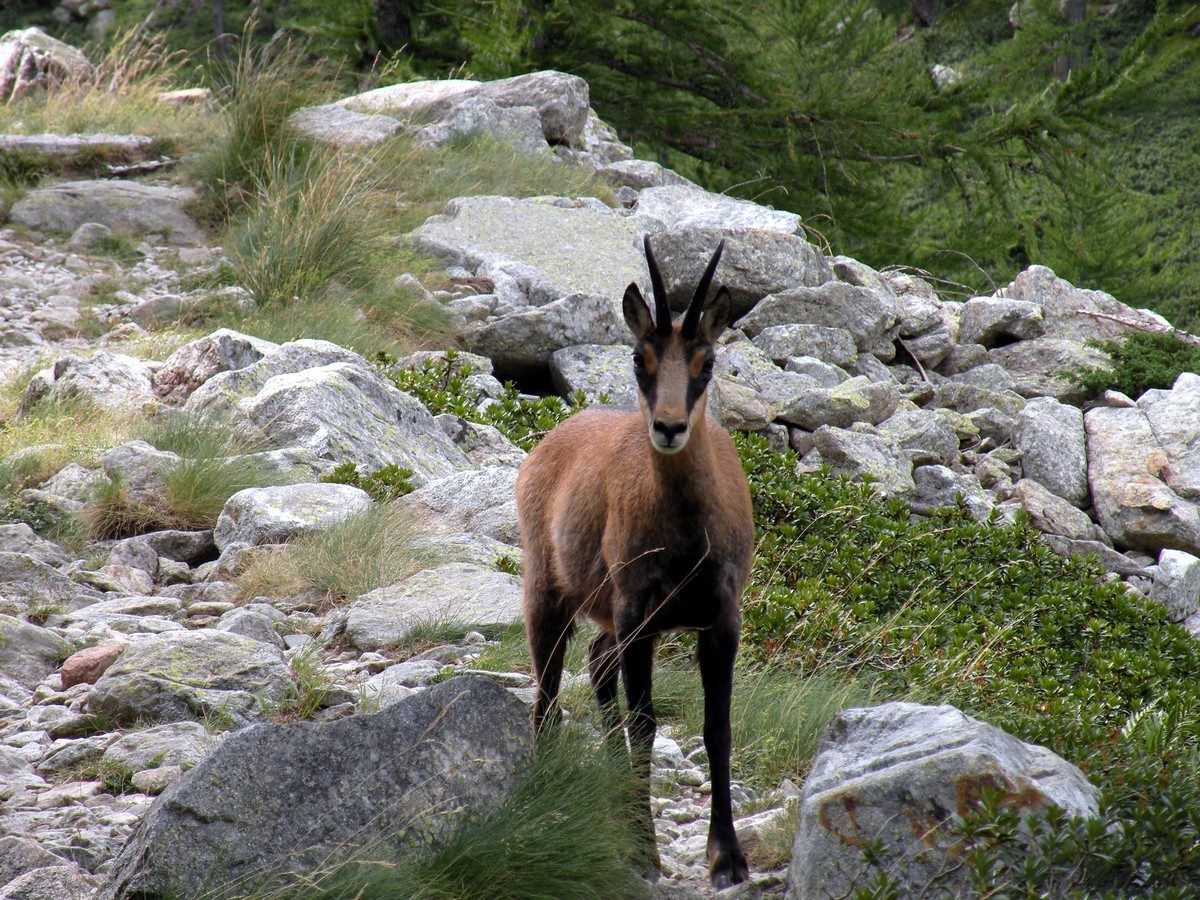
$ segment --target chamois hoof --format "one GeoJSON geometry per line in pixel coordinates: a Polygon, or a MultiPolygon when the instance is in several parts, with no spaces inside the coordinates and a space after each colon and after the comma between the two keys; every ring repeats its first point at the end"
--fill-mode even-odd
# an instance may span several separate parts
{"type": "Polygon", "coordinates": [[[733,853],[726,851],[715,852],[710,860],[710,880],[712,887],[716,890],[722,890],[743,882],[749,878],[749,867],[739,847],[735,848],[733,853]]]}

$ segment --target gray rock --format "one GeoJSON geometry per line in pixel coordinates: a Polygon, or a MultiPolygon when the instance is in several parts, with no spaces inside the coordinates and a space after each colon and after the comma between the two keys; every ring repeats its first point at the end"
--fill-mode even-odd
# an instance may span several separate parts
{"type": "Polygon", "coordinates": [[[1015,386],[1013,378],[1000,366],[994,363],[985,363],[951,376],[951,380],[984,388],[1001,393],[1012,391],[1015,386]]]}
{"type": "Polygon", "coordinates": [[[782,364],[790,357],[813,357],[839,367],[852,366],[858,357],[854,336],[848,330],[815,325],[793,324],[767,327],[753,338],[753,342],[777,363],[782,364]]]}
{"type": "Polygon", "coordinates": [[[9,104],[32,97],[67,79],[85,80],[93,71],[91,64],[81,51],[44,33],[40,28],[32,27],[27,29],[10,31],[0,38],[0,104],[9,104]]]}
{"type": "Polygon", "coordinates": [[[894,298],[881,293],[839,282],[830,282],[817,287],[798,287],[767,296],[750,312],[736,323],[751,338],[772,326],[805,323],[844,329],[852,333],[859,352],[881,354],[881,358],[891,359],[884,347],[887,342],[886,336],[895,325],[897,310],[894,298]]]}
{"type": "Polygon", "coordinates": [[[1088,499],[1087,458],[1083,414],[1077,407],[1067,405],[1049,397],[1030,399],[1017,414],[1012,443],[1021,454],[1021,465],[1024,476],[1037,482],[1050,491],[1078,507],[1086,506],[1088,499]]]}
{"type": "Polygon", "coordinates": [[[804,390],[788,401],[775,404],[777,417],[782,421],[810,430],[815,430],[824,424],[847,429],[855,422],[865,422],[872,425],[882,422],[895,412],[899,401],[899,394],[895,383],[873,383],[860,375],[831,388],[816,387],[804,390]]]}
{"type": "Polygon", "coordinates": [[[791,235],[798,234],[801,229],[801,218],[793,213],[775,210],[747,201],[720,194],[715,194],[693,185],[670,185],[642,190],[630,217],[642,228],[654,232],[688,228],[704,228],[711,229],[742,228],[778,232],[791,235]]]}
{"type": "Polygon", "coordinates": [[[906,454],[892,438],[879,434],[822,426],[813,433],[814,449],[823,461],[829,463],[834,471],[858,479],[870,479],[877,490],[888,496],[907,496],[914,488],[912,464],[906,454]]]}
{"type": "Polygon", "coordinates": [[[153,726],[119,736],[104,749],[100,764],[109,769],[129,774],[164,766],[179,766],[186,770],[192,768],[221,744],[225,736],[211,734],[201,723],[185,721],[153,726]]]}
{"type": "Polygon", "coordinates": [[[59,635],[49,630],[0,613],[0,672],[27,687],[34,688],[48,675],[55,670],[70,653],[70,644],[59,635]]]}
{"type": "Polygon", "coordinates": [[[253,545],[284,542],[301,535],[322,531],[366,509],[371,503],[370,496],[363,489],[341,484],[313,483],[245,489],[233,495],[226,503],[218,519],[213,535],[216,546],[221,550],[234,543],[253,545]]]}
{"type": "MultiPolygon", "coordinates": [[[[72,625],[77,624],[88,626],[99,623],[117,631],[131,632],[141,630],[142,619],[170,619],[181,612],[182,604],[178,599],[166,596],[133,595],[129,596],[117,596],[112,599],[101,600],[61,614],[50,620],[56,625],[72,625]]],[[[156,632],[161,629],[155,623],[150,626],[156,632]]]]}
{"type": "Polygon", "coordinates": [[[6,606],[58,606],[78,598],[94,598],[100,595],[97,591],[85,585],[77,583],[57,570],[25,554],[0,552],[0,583],[3,587],[0,594],[6,602],[6,606]]]}
{"type": "Polygon", "coordinates": [[[211,529],[197,531],[183,531],[169,530],[153,532],[141,535],[140,539],[149,545],[159,557],[184,563],[193,568],[216,558],[218,553],[211,529]]]}
{"type": "Polygon", "coordinates": [[[773,408],[755,389],[742,382],[718,376],[711,382],[709,392],[709,411],[725,429],[752,432],[762,431],[769,427],[775,416],[773,408]]]}
{"type": "Polygon", "coordinates": [[[465,625],[510,624],[520,620],[522,605],[521,580],[516,576],[467,563],[448,563],[419,572],[400,584],[375,590],[355,600],[347,610],[345,638],[360,650],[376,650],[398,644],[417,626],[446,622],[465,625]]]}
{"type": "Polygon", "coordinates": [[[898,411],[878,425],[879,433],[893,439],[909,458],[914,466],[920,466],[933,464],[948,465],[957,458],[960,442],[957,434],[945,417],[932,410],[918,409],[898,411]]]}
{"type": "Polygon", "coordinates": [[[239,635],[270,645],[281,651],[285,648],[285,643],[279,633],[275,630],[272,618],[262,612],[245,608],[236,608],[224,613],[213,627],[217,630],[239,635]]]}
{"type": "Polygon", "coordinates": [[[1082,388],[1065,374],[1082,369],[1110,366],[1111,362],[1107,355],[1078,341],[1048,336],[993,349],[988,352],[988,360],[1001,366],[1013,377],[1015,391],[1025,397],[1049,396],[1064,402],[1078,403],[1084,400],[1082,388]]]}
{"type": "Polygon", "coordinates": [[[1059,535],[1046,533],[1044,539],[1058,555],[1096,560],[1103,569],[1127,577],[1145,577],[1147,573],[1143,565],[1129,556],[1114,550],[1109,544],[1094,540],[1086,541],[1073,540],[1059,535]]]}
{"type": "Polygon", "coordinates": [[[34,839],[20,836],[0,837],[0,886],[5,886],[18,877],[27,873],[50,866],[64,865],[67,861],[42,848],[34,839]]]}
{"type": "Polygon", "coordinates": [[[498,368],[506,374],[519,374],[531,369],[545,370],[555,352],[570,347],[589,344],[611,345],[632,343],[629,331],[622,318],[619,301],[597,294],[574,294],[542,306],[527,308],[466,328],[462,335],[463,342],[471,351],[489,356],[498,368]]]}
{"type": "Polygon", "coordinates": [[[174,453],[157,449],[145,441],[137,440],[119,446],[101,454],[100,459],[104,472],[111,480],[119,482],[132,500],[148,503],[160,500],[164,493],[166,476],[180,465],[182,459],[174,453]]]}
{"type": "Polygon", "coordinates": [[[653,237],[653,250],[663,276],[670,306],[677,313],[685,310],[692,297],[700,273],[722,238],[727,242],[714,277],[713,284],[726,287],[731,293],[735,318],[745,314],[760,300],[767,295],[798,286],[818,286],[831,280],[829,264],[816,248],[799,235],[749,227],[737,227],[732,222],[722,225],[694,226],[679,225],[653,237]]]}
{"type": "Polygon", "coordinates": [[[473,466],[436,423],[426,408],[359,360],[353,363],[337,363],[270,378],[258,393],[237,403],[236,413],[267,435],[276,446],[307,451],[332,468],[337,464],[352,462],[366,475],[392,464],[413,470],[412,482],[416,485],[473,466]]]}
{"type": "Polygon", "coordinates": [[[1170,390],[1152,390],[1145,392],[1136,403],[1145,413],[1160,447],[1167,457],[1168,465],[1163,472],[1166,482],[1176,494],[1192,501],[1200,500],[1200,376],[1189,373],[1181,373],[1170,390]]]}
{"type": "Polygon", "coordinates": [[[98,246],[113,235],[112,230],[106,226],[98,223],[84,223],[77,228],[67,243],[67,248],[73,252],[86,253],[98,246]]]}
{"type": "Polygon", "coordinates": [[[1031,519],[1034,526],[1043,532],[1060,535],[1072,540],[1085,541],[1096,540],[1098,530],[1087,515],[1036,481],[1026,478],[1018,481],[1014,487],[1014,496],[1031,519]]]}
{"type": "Polygon", "coordinates": [[[251,397],[261,391],[270,379],[278,375],[293,374],[338,363],[367,367],[366,361],[361,356],[332,343],[319,340],[304,339],[284,344],[255,363],[218,372],[193,390],[185,405],[185,411],[196,416],[211,416],[218,419],[234,411],[239,401],[251,397]]]}
{"type": "Polygon", "coordinates": [[[440,414],[436,418],[440,427],[474,464],[482,468],[497,466],[518,467],[527,455],[525,451],[512,442],[493,426],[483,425],[449,414],[440,414]]]}
{"type": "Polygon", "coordinates": [[[913,472],[914,489],[907,498],[913,512],[923,515],[929,515],[939,510],[953,509],[961,502],[972,517],[978,521],[985,521],[992,511],[994,504],[991,496],[983,488],[974,474],[957,472],[943,465],[928,465],[915,468],[913,472]]]}
{"type": "Polygon", "coordinates": [[[999,297],[976,297],[967,301],[962,308],[959,323],[958,340],[965,344],[980,344],[986,347],[1039,337],[1045,332],[1041,305],[1025,300],[1016,300],[999,297]]]}
{"type": "Polygon", "coordinates": [[[279,345],[227,329],[220,329],[205,337],[190,342],[172,353],[154,375],[152,381],[154,393],[168,403],[181,404],[202,384],[217,373],[246,368],[278,349],[279,345]]]}
{"type": "Polygon", "coordinates": [[[578,76],[551,70],[545,70],[481,84],[474,92],[478,95],[484,97],[505,108],[521,108],[532,107],[538,115],[544,140],[549,143],[581,146],[589,112],[590,92],[588,83],[578,76]]]}
{"type": "Polygon", "coordinates": [[[1200,555],[1200,512],[1194,504],[1179,497],[1162,479],[1168,462],[1154,435],[1146,414],[1139,408],[1101,408],[1090,409],[1084,416],[1088,455],[1088,480],[1097,519],[1105,532],[1117,546],[1157,552],[1163,549],[1174,549],[1200,555]]]}
{"type": "Polygon", "coordinates": [[[176,631],[131,640],[122,656],[108,668],[92,688],[88,702],[90,711],[106,715],[118,722],[171,722],[202,719],[209,716],[241,725],[260,718],[293,688],[288,668],[277,650],[250,638],[208,630],[176,631]]]}
{"type": "Polygon", "coordinates": [[[70,558],[57,543],[39,537],[28,524],[22,523],[0,525],[0,552],[22,554],[30,557],[37,561],[50,566],[60,567],[68,562],[70,558]]]}
{"type": "Polygon", "coordinates": [[[111,878],[98,897],[108,899],[169,892],[194,895],[235,883],[246,889],[282,885],[325,870],[342,855],[369,847],[373,858],[387,859],[413,844],[449,833],[464,815],[478,815],[501,803],[531,764],[533,743],[525,707],[502,688],[482,678],[461,677],[436,686],[373,716],[358,716],[327,724],[260,725],[237,733],[161,795],[141,821],[113,866],[111,878]]]}
{"type": "Polygon", "coordinates": [[[1025,405],[1025,401],[1019,396],[1011,392],[999,392],[967,383],[947,381],[937,385],[930,407],[942,408],[965,414],[984,409],[994,409],[1010,417],[1016,416],[1025,405]]]}
{"type": "Polygon", "coordinates": [[[386,86],[361,93],[337,101],[338,105],[356,112],[385,114],[400,119],[405,119],[436,102],[454,97],[468,96],[483,82],[467,79],[445,79],[446,80],[408,82],[386,86]]]}
{"type": "Polygon", "coordinates": [[[205,244],[205,233],[183,208],[196,197],[190,188],[161,186],[114,180],[71,181],[34,189],[12,206],[10,221],[32,230],[72,233],[82,224],[94,222],[104,224],[115,231],[136,235],[159,234],[170,244],[189,246],[205,244]]]}
{"type": "Polygon", "coordinates": [[[638,191],[653,187],[692,184],[688,180],[673,171],[649,160],[633,159],[617,160],[605,166],[598,171],[598,175],[613,188],[628,187],[638,191]]]}
{"type": "Polygon", "coordinates": [[[938,371],[946,376],[950,376],[964,372],[982,365],[989,361],[989,353],[982,345],[957,343],[953,346],[937,366],[938,371]]]}
{"type": "Polygon", "coordinates": [[[458,473],[432,482],[397,501],[397,508],[410,512],[421,519],[426,525],[443,533],[467,532],[487,536],[508,544],[519,544],[515,502],[516,470],[508,466],[495,466],[474,471],[458,473]]]}
{"type": "Polygon", "coordinates": [[[1013,282],[996,292],[996,297],[1031,302],[1041,308],[1047,336],[1082,343],[1092,340],[1104,340],[1124,337],[1129,329],[1109,319],[1099,318],[1085,314],[1090,312],[1121,318],[1153,327],[1161,323],[1157,317],[1119,302],[1106,293],[1078,288],[1058,277],[1048,267],[1032,266],[1014,278],[1013,282]]]}
{"type": "Polygon", "coordinates": [[[600,402],[601,393],[607,395],[609,404],[630,409],[637,408],[637,389],[632,366],[632,356],[628,346],[584,344],[556,351],[550,357],[550,372],[556,389],[561,396],[568,397],[580,389],[591,403],[600,402]]]}
{"type": "Polygon", "coordinates": [[[56,401],[79,400],[102,408],[123,411],[142,409],[155,401],[151,387],[152,370],[144,361],[129,356],[99,350],[87,358],[71,355],[58,358],[42,379],[33,379],[21,400],[20,413],[27,413],[37,401],[47,398],[56,401]]]}
{"type": "Polygon", "coordinates": [[[845,370],[815,357],[805,356],[794,356],[787,359],[783,367],[786,372],[798,374],[815,379],[822,387],[831,388],[847,380],[851,377],[845,370]]]}
{"type": "Polygon", "coordinates": [[[78,900],[83,897],[90,897],[101,882],[73,863],[68,864],[44,867],[20,876],[0,889],[0,900],[78,900]]]}
{"type": "Polygon", "coordinates": [[[543,133],[542,122],[537,110],[526,106],[504,107],[490,98],[477,94],[466,98],[458,98],[445,109],[438,109],[439,104],[426,110],[423,118],[435,114],[435,119],[427,124],[409,129],[414,141],[425,146],[438,147],[459,138],[481,134],[512,145],[517,149],[529,153],[549,153],[549,147],[543,133]]]}
{"type": "Polygon", "coordinates": [[[952,865],[962,819],[973,812],[983,790],[1002,790],[1020,801],[1013,804],[1024,816],[1057,804],[1070,815],[1096,816],[1099,793],[1076,767],[1041,746],[1026,744],[1000,730],[969,717],[950,706],[928,707],[910,703],[888,703],[874,708],[844,710],[825,731],[801,797],[798,832],[788,873],[787,897],[792,900],[849,895],[879,872],[899,881],[900,893],[923,890],[936,880],[939,889],[954,897],[968,888],[964,869],[952,865]],[[877,842],[880,852],[869,859],[861,848],[877,842]]]}
{"type": "MultiPolygon", "coordinates": [[[[619,322],[620,301],[626,286],[635,281],[648,285],[647,269],[638,244],[635,225],[614,212],[601,212],[588,205],[562,206],[540,199],[516,200],[505,197],[467,197],[449,201],[442,215],[433,217],[411,234],[415,246],[451,265],[462,266],[477,273],[489,267],[516,277],[529,301],[538,306],[574,294],[599,295],[615,303],[619,322]]],[[[596,334],[586,339],[563,343],[621,343],[596,334]]]]}
{"type": "Polygon", "coordinates": [[[1200,559],[1190,553],[1167,549],[1160,553],[1149,597],[1165,607],[1172,621],[1182,621],[1200,610],[1200,559]]]}
{"type": "Polygon", "coordinates": [[[332,103],[298,110],[289,117],[289,125],[302,137],[309,140],[343,148],[365,147],[382,142],[403,130],[403,123],[390,116],[356,112],[337,103],[332,103]]]}

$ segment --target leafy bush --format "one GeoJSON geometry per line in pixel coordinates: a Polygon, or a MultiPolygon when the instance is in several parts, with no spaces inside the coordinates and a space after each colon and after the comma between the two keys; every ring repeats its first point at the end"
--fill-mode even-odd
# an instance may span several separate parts
{"type": "Polygon", "coordinates": [[[355,463],[347,462],[338,466],[330,473],[321,478],[321,482],[349,485],[366,491],[374,500],[382,502],[393,500],[412,492],[414,488],[411,479],[414,474],[413,470],[391,464],[367,475],[360,474],[355,463]]]}
{"type": "Polygon", "coordinates": [[[1074,377],[1090,397],[1098,396],[1107,390],[1115,390],[1135,399],[1149,389],[1170,389],[1181,372],[1200,372],[1200,346],[1185,341],[1170,332],[1149,332],[1133,331],[1122,341],[1106,341],[1099,347],[1112,358],[1112,367],[1098,367],[1077,372],[1074,377]]]}
{"type": "Polygon", "coordinates": [[[495,427],[507,438],[526,450],[531,450],[550,429],[588,405],[581,391],[577,391],[569,404],[556,397],[523,398],[515,386],[507,384],[501,397],[481,408],[478,404],[481,398],[467,380],[472,373],[469,364],[462,363],[454,351],[447,351],[444,358],[427,360],[417,367],[395,368],[391,358],[381,355],[376,358],[389,378],[399,389],[411,394],[436,415],[444,413],[456,415],[470,421],[495,427]]]}

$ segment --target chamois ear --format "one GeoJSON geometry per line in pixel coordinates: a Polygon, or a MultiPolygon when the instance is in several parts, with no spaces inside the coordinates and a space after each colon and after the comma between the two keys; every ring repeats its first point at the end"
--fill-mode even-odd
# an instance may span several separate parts
{"type": "Polygon", "coordinates": [[[625,321],[635,339],[640,340],[648,336],[654,330],[655,325],[648,306],[639,288],[636,283],[631,283],[626,289],[623,299],[623,313],[625,321]]]}
{"type": "Polygon", "coordinates": [[[732,301],[730,293],[726,287],[722,286],[706,306],[700,324],[702,335],[708,343],[714,343],[728,326],[732,316],[732,301]]]}

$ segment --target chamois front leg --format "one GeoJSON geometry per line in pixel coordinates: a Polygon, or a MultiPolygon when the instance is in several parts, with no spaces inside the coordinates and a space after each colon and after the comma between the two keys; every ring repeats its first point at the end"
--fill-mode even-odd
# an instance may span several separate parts
{"type": "Polygon", "coordinates": [[[526,590],[525,613],[527,633],[537,689],[534,707],[534,732],[539,735],[547,724],[555,724],[560,715],[557,702],[560,688],[565,650],[573,629],[573,619],[564,614],[560,598],[553,592],[537,592],[527,581],[526,590]]]}
{"type": "Polygon", "coordinates": [[[710,822],[707,850],[711,883],[719,889],[745,881],[750,873],[733,825],[730,780],[731,735],[730,714],[733,672],[739,637],[739,625],[735,617],[734,622],[722,621],[698,634],[698,655],[705,703],[704,742],[709,759],[712,788],[710,822]]]}
{"type": "Polygon", "coordinates": [[[635,825],[640,843],[636,858],[638,866],[651,878],[657,878],[661,870],[650,803],[650,771],[656,723],[651,694],[654,636],[641,635],[642,620],[638,616],[635,622],[618,622],[616,638],[620,651],[620,660],[628,708],[627,723],[633,770],[637,782],[638,798],[637,820],[635,825]]]}

